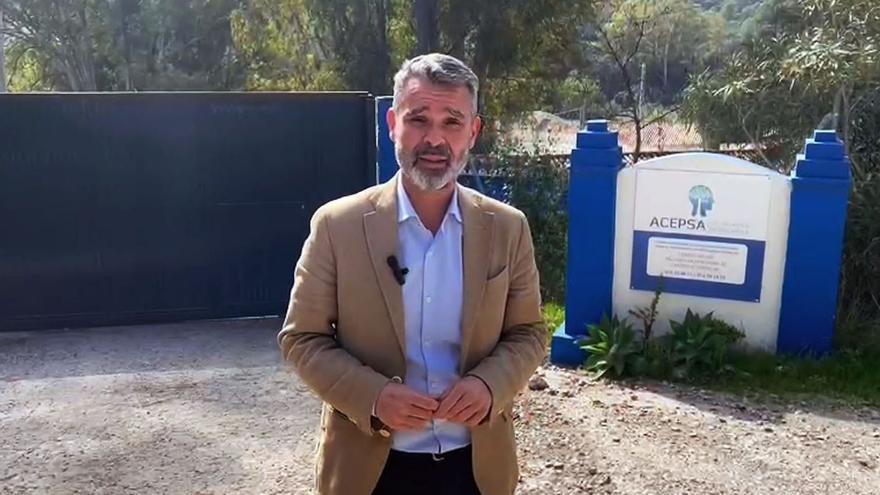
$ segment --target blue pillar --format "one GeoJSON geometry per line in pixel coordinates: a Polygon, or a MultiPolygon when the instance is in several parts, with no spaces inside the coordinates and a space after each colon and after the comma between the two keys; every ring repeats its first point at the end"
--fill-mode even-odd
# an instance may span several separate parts
{"type": "Polygon", "coordinates": [[[813,139],[807,140],[804,154],[798,155],[797,163],[792,173],[791,211],[777,349],[777,353],[823,355],[831,351],[836,315],[843,241],[851,179],[848,159],[834,131],[821,130],[815,132],[813,139]]]}
{"type": "Polygon", "coordinates": [[[614,252],[615,217],[617,176],[623,162],[616,132],[609,132],[607,120],[588,121],[586,130],[578,133],[576,147],[571,154],[570,178],[566,306],[566,322],[554,333],[551,350],[551,361],[557,364],[573,366],[582,364],[586,356],[577,344],[577,340],[586,333],[588,324],[598,323],[603,315],[611,316],[614,252]]]}
{"type": "Polygon", "coordinates": [[[393,97],[389,96],[375,97],[376,104],[377,140],[377,183],[383,183],[389,180],[394,176],[398,169],[394,151],[394,144],[389,135],[389,129],[386,120],[386,113],[392,107],[393,97]]]}

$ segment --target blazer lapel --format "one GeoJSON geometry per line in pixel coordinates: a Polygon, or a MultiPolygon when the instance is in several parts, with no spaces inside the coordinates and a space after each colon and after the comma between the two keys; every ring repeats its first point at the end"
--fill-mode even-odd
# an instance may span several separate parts
{"type": "Polygon", "coordinates": [[[364,226],[368,248],[372,265],[388,311],[401,351],[405,356],[405,327],[404,312],[401,287],[395,279],[387,262],[388,257],[392,255],[399,257],[398,218],[396,188],[398,176],[388,181],[379,188],[373,198],[375,210],[364,214],[364,226]]]}
{"type": "Polygon", "coordinates": [[[459,188],[459,197],[463,226],[463,303],[460,365],[463,373],[466,365],[471,337],[488,276],[489,263],[494,232],[494,214],[481,209],[482,198],[465,188],[459,188]]]}

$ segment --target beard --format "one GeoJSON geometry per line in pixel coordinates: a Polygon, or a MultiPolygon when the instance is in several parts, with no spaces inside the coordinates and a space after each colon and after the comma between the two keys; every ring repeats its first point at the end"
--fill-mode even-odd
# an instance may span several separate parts
{"type": "Polygon", "coordinates": [[[449,184],[455,181],[467,162],[470,151],[466,149],[459,155],[455,157],[449,147],[444,145],[435,147],[421,144],[412,150],[406,150],[396,142],[395,147],[395,155],[402,172],[417,187],[423,191],[436,191],[442,189],[449,184]],[[426,155],[442,156],[446,158],[445,167],[436,169],[419,166],[419,158],[426,155]]]}

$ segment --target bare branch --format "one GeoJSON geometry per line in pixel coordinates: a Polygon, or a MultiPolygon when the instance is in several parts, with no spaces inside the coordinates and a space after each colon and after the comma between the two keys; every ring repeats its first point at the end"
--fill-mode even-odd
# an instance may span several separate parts
{"type": "Polygon", "coordinates": [[[647,127],[666,118],[668,116],[676,112],[680,109],[681,105],[676,105],[658,116],[644,123],[642,126],[647,127]]]}

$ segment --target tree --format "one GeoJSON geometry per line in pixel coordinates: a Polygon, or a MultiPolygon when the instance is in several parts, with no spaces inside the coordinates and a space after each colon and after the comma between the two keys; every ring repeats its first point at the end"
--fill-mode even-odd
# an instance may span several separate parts
{"type": "Polygon", "coordinates": [[[425,51],[439,51],[452,54],[470,64],[481,81],[480,108],[492,119],[517,115],[524,110],[540,108],[544,102],[555,97],[562,81],[583,64],[580,42],[582,27],[590,17],[591,2],[584,0],[566,3],[560,0],[502,0],[495,2],[472,2],[468,0],[441,0],[410,2],[402,0],[372,0],[354,3],[346,0],[253,0],[233,14],[233,30],[235,45],[248,68],[248,88],[263,89],[344,89],[367,90],[375,94],[390,94],[393,71],[403,60],[425,51]]]}
{"type": "Polygon", "coordinates": [[[524,111],[538,109],[557,96],[561,83],[585,65],[582,48],[582,28],[593,18],[592,2],[587,0],[568,2],[557,0],[500,0],[489,2],[475,2],[468,0],[444,0],[439,3],[438,26],[441,50],[467,62],[480,80],[479,107],[489,125],[485,126],[480,146],[484,147],[490,143],[499,124],[519,117],[524,111]]]}
{"type": "MultiPolygon", "coordinates": [[[[799,18],[792,20],[792,28],[770,41],[756,40],[747,42],[742,51],[733,55],[727,65],[717,74],[706,72],[695,76],[686,94],[686,117],[717,141],[741,141],[780,147],[787,162],[791,162],[795,152],[812,129],[821,124],[841,131],[849,148],[852,138],[849,131],[852,110],[863,102],[863,97],[880,82],[880,7],[871,0],[806,0],[801,3],[799,18]]],[[[867,174],[856,158],[853,171],[859,179],[867,174]]]]}
{"type": "Polygon", "coordinates": [[[348,89],[366,90],[378,94],[387,94],[390,88],[391,68],[391,36],[395,8],[402,1],[376,0],[353,2],[342,0],[252,0],[248,5],[237,10],[233,17],[233,33],[236,47],[242,55],[249,72],[248,87],[258,89],[330,90],[348,89]]]}
{"type": "Polygon", "coordinates": [[[613,104],[607,113],[631,122],[636,133],[635,156],[641,152],[643,129],[665,117],[676,110],[680,91],[687,83],[688,74],[710,66],[723,49],[725,32],[724,24],[719,16],[705,13],[687,0],[614,0],[605,3],[600,11],[594,28],[590,34],[589,52],[592,59],[597,60],[596,71],[607,96],[613,104]],[[671,107],[657,112],[656,117],[648,118],[652,104],[671,107]]]}
{"type": "Polygon", "coordinates": [[[52,71],[64,77],[67,88],[73,91],[97,91],[97,86],[93,44],[90,30],[95,24],[100,23],[104,14],[99,3],[94,0],[1,0],[0,7],[4,11],[7,23],[5,33],[11,39],[49,56],[52,71]]]}
{"type": "Polygon", "coordinates": [[[842,335],[844,339],[858,339],[858,346],[869,340],[880,343],[880,233],[880,122],[877,117],[880,107],[880,19],[880,8],[874,0],[805,0],[799,5],[798,16],[771,41],[751,40],[718,74],[704,73],[696,76],[687,91],[685,113],[689,120],[719,141],[744,141],[753,143],[758,150],[774,145],[781,149],[781,161],[767,160],[767,165],[787,171],[806,138],[815,127],[837,129],[844,140],[851,163],[853,177],[844,250],[838,322],[855,330],[856,334],[842,335]],[[874,320],[873,336],[867,330],[874,320]]]}
{"type": "Polygon", "coordinates": [[[25,84],[59,90],[79,91],[185,89],[223,89],[239,87],[241,83],[241,71],[231,49],[229,14],[241,0],[190,0],[186,2],[165,0],[0,0],[8,21],[4,32],[10,40],[9,65],[12,79],[18,69],[26,70],[31,75],[42,79],[25,84]]]}

